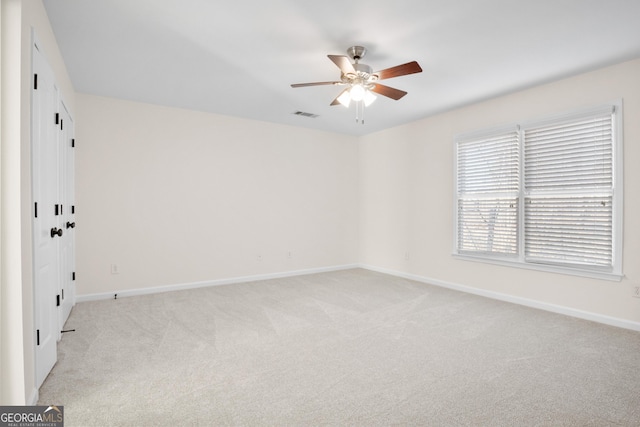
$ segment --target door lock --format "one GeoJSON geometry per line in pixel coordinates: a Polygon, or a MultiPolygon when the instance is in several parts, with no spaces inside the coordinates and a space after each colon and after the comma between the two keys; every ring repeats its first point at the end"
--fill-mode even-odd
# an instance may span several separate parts
{"type": "Polygon", "coordinates": [[[58,236],[62,236],[63,234],[63,230],[56,227],[53,227],[50,232],[51,238],[53,238],[57,235],[58,236]]]}
{"type": "Polygon", "coordinates": [[[67,229],[71,228],[75,228],[75,222],[68,222],[66,223],[66,227],[67,229]]]}

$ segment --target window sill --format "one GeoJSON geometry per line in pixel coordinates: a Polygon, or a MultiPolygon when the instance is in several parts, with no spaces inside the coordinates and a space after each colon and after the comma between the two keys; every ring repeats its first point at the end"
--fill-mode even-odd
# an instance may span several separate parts
{"type": "Polygon", "coordinates": [[[461,260],[491,264],[509,267],[562,274],[598,279],[620,282],[625,275],[606,271],[588,270],[561,266],[557,266],[529,263],[525,263],[518,261],[512,261],[505,259],[499,259],[463,254],[453,253],[453,257],[461,260]]]}

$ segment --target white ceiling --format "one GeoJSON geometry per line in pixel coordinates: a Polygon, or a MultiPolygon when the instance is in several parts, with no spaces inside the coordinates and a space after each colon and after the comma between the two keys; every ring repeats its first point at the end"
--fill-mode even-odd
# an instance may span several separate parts
{"type": "Polygon", "coordinates": [[[80,92],[362,136],[461,106],[611,64],[640,57],[640,0],[399,0],[393,1],[265,0],[43,0],[75,89],[80,92]],[[409,92],[398,102],[381,96],[366,110],[365,125],[355,123],[355,109],[328,105],[342,89],[333,85],[292,89],[289,84],[340,79],[339,69],[327,58],[327,54],[344,54],[351,45],[363,45],[370,51],[362,61],[377,70],[417,60],[424,72],[387,80],[382,83],[409,92]],[[293,115],[296,110],[320,115],[315,119],[293,115]]]}

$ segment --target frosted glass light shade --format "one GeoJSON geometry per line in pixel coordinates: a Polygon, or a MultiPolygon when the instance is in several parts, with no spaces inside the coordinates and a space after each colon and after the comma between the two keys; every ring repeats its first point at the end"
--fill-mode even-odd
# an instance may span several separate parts
{"type": "Polygon", "coordinates": [[[344,91],[337,99],[337,101],[341,104],[346,107],[349,107],[351,99],[351,95],[350,95],[349,91],[344,91]]]}
{"type": "Polygon", "coordinates": [[[350,90],[351,98],[355,101],[359,101],[363,100],[366,91],[365,90],[362,86],[362,85],[357,84],[359,85],[354,85],[350,90]]]}
{"type": "Polygon", "coordinates": [[[367,90],[366,90],[364,94],[363,100],[366,107],[367,106],[371,105],[374,102],[377,97],[377,96],[372,93],[371,91],[367,90]]]}

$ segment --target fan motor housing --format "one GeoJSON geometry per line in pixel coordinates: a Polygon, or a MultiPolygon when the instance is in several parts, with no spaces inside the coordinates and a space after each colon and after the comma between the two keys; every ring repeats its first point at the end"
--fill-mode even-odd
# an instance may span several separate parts
{"type": "Polygon", "coordinates": [[[372,67],[366,64],[356,63],[352,65],[356,72],[357,73],[349,73],[343,74],[342,78],[343,82],[351,84],[367,84],[372,82],[378,80],[378,75],[372,73],[372,67]]]}
{"type": "Polygon", "coordinates": [[[354,69],[359,73],[357,74],[362,74],[371,75],[372,73],[372,69],[369,65],[365,64],[357,63],[353,65],[354,69]]]}

